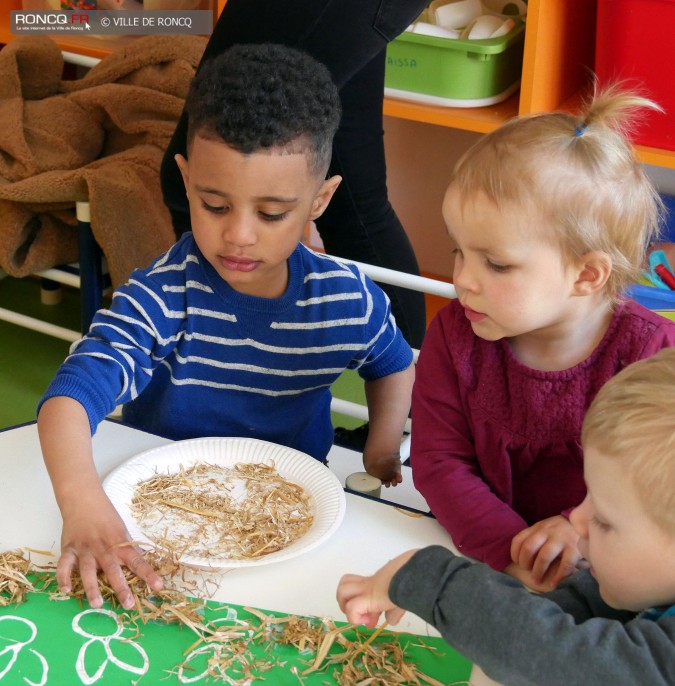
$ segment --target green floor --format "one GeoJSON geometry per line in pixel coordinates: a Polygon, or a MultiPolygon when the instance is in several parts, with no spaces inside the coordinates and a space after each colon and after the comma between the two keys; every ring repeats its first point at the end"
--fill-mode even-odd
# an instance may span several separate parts
{"type": "MultiPolygon", "coordinates": [[[[35,419],[36,406],[54,373],[67,354],[70,343],[0,320],[0,425],[0,429],[35,419]]],[[[42,305],[40,301],[40,283],[34,279],[13,279],[8,277],[0,280],[0,307],[12,310],[69,328],[79,329],[79,297],[77,292],[70,289],[64,289],[64,298],[61,304],[53,306],[42,305]]]]}
{"type": "MultiPolygon", "coordinates": [[[[36,407],[39,400],[59,365],[67,355],[71,343],[0,320],[0,429],[34,420],[36,407]]],[[[0,307],[20,312],[71,329],[79,329],[79,292],[66,287],[62,288],[63,300],[59,305],[42,305],[40,301],[40,282],[34,278],[18,279],[7,277],[0,280],[0,307]]],[[[347,372],[336,383],[334,391],[338,397],[364,403],[363,384],[355,373],[347,372]]],[[[334,416],[334,425],[352,428],[361,424],[361,420],[339,416],[334,416]]]]}

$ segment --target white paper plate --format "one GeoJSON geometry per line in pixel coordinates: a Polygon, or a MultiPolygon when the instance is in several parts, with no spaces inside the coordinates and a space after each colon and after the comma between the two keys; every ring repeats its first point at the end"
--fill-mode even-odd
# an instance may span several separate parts
{"type": "Polygon", "coordinates": [[[316,547],[334,533],[342,522],[345,512],[345,495],[339,480],[326,466],[305,453],[266,441],[244,438],[200,438],[181,441],[146,451],[130,459],[108,475],[103,484],[104,489],[124,521],[132,540],[139,541],[148,540],[130,510],[133,491],[138,483],[157,474],[170,474],[198,463],[206,463],[221,466],[231,466],[237,463],[253,463],[274,464],[280,476],[301,486],[312,498],[314,521],[307,533],[286,548],[255,559],[234,559],[227,557],[203,557],[184,555],[180,560],[183,564],[204,569],[258,566],[293,558],[316,547]]]}

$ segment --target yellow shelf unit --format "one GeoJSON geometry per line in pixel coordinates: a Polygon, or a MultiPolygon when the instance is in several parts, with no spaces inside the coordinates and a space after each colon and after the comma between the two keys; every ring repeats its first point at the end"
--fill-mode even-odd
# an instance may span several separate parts
{"type": "MultiPolygon", "coordinates": [[[[513,116],[562,108],[573,111],[579,104],[581,95],[587,91],[591,82],[594,62],[597,0],[529,0],[521,84],[520,91],[501,103],[483,108],[453,108],[425,105],[385,97],[384,113],[388,116],[481,133],[489,132],[513,116]]],[[[84,45],[84,39],[60,39],[56,41],[62,49],[98,58],[105,57],[116,46],[91,39],[84,45]]],[[[675,151],[636,146],[637,153],[644,163],[675,169],[675,151]]],[[[21,0],[2,0],[7,9],[0,14],[0,43],[6,43],[14,39],[9,29],[9,9],[21,9],[21,0]]],[[[216,17],[222,10],[227,0],[217,0],[214,12],[216,17]]]]}

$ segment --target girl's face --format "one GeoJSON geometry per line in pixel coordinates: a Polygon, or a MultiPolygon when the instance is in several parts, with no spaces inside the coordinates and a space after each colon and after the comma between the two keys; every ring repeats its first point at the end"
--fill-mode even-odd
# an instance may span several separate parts
{"type": "Polygon", "coordinates": [[[631,480],[619,461],[608,457],[589,447],[584,451],[584,473],[588,489],[586,499],[570,514],[570,521],[580,536],[579,550],[591,564],[591,571],[598,582],[601,596],[606,603],[615,608],[639,611],[649,607],[675,604],[675,578],[672,571],[675,566],[675,539],[653,521],[640,501],[631,480]]]}
{"type": "Polygon", "coordinates": [[[476,335],[486,340],[494,341],[505,337],[510,339],[515,348],[520,339],[526,337],[559,337],[561,327],[565,328],[578,300],[573,292],[577,276],[573,268],[564,264],[560,250],[554,242],[543,237],[553,235],[553,229],[547,232],[544,218],[513,205],[499,208],[481,192],[462,200],[457,186],[451,183],[446,193],[443,204],[443,214],[450,236],[456,244],[453,279],[459,299],[476,335]]]}

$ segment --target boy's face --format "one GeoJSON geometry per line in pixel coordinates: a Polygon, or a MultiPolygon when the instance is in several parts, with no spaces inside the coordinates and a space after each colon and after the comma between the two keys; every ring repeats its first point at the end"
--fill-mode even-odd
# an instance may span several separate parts
{"type": "Polygon", "coordinates": [[[601,596],[607,604],[615,608],[639,611],[650,607],[675,603],[675,537],[667,533],[648,516],[619,460],[609,458],[590,447],[584,452],[584,469],[588,492],[586,500],[570,514],[570,519],[580,538],[579,549],[591,565],[591,570],[598,582],[601,596]]]}
{"type": "Polygon", "coordinates": [[[323,181],[310,173],[306,155],[277,149],[244,155],[221,141],[204,138],[197,133],[190,148],[188,160],[177,154],[176,159],[182,174],[189,202],[193,235],[201,252],[218,273],[233,289],[245,294],[268,298],[281,297],[288,284],[287,260],[301,240],[306,224],[322,214],[340,181],[340,176],[323,181]]]}

